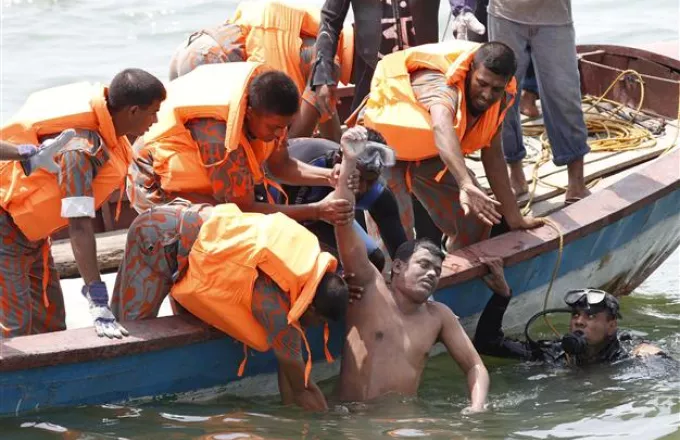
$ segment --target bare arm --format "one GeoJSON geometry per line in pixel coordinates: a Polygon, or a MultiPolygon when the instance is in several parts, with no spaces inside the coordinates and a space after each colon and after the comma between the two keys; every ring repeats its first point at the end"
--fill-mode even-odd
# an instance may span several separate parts
{"type": "Polygon", "coordinates": [[[279,386],[283,403],[286,404],[294,403],[306,410],[315,411],[324,411],[328,409],[327,403],[323,394],[316,384],[310,379],[307,387],[305,387],[304,373],[305,367],[302,359],[292,359],[286,356],[279,356],[277,353],[277,359],[279,363],[279,386]]]}
{"type": "Polygon", "coordinates": [[[500,127],[491,142],[490,147],[482,149],[481,156],[482,162],[491,188],[497,199],[501,204],[500,209],[508,224],[511,229],[527,229],[539,226],[543,224],[542,220],[522,216],[517,203],[516,198],[511,188],[510,181],[507,169],[507,164],[503,155],[501,139],[501,131],[500,127]]]}
{"type": "Polygon", "coordinates": [[[434,303],[442,324],[439,336],[439,340],[445,345],[449,353],[466,375],[471,399],[470,410],[476,412],[483,411],[490,382],[488,372],[469,338],[465,332],[458,319],[449,308],[442,304],[438,303],[434,303]]]}
{"type": "MultiPolygon", "coordinates": [[[[368,258],[365,244],[355,231],[352,222],[342,225],[335,225],[335,235],[341,262],[345,272],[353,274],[353,284],[362,287],[367,285],[374,281],[375,277],[379,275],[375,267],[368,258]]],[[[340,167],[340,173],[337,186],[333,194],[335,198],[348,201],[353,207],[356,202],[354,193],[349,187],[348,183],[351,175],[356,168],[357,158],[357,152],[351,152],[351,148],[347,146],[355,136],[366,136],[364,127],[357,126],[344,133],[342,141],[343,158],[340,167]],[[355,134],[363,131],[361,134],[355,134]]]]}
{"type": "Polygon", "coordinates": [[[501,140],[501,129],[499,128],[492,140],[489,147],[482,149],[481,154],[482,162],[491,188],[496,198],[501,204],[500,209],[510,227],[514,229],[522,217],[517,204],[516,198],[511,188],[506,162],[503,154],[501,140]]]}
{"type": "Polygon", "coordinates": [[[342,130],[340,120],[337,112],[332,114],[330,118],[324,122],[319,124],[319,129],[321,137],[335,142],[339,143],[342,135],[342,130]]]}
{"type": "MultiPolygon", "coordinates": [[[[19,149],[18,150],[18,145],[8,142],[4,141],[0,141],[0,160],[12,161],[15,160],[21,160],[26,158],[25,154],[22,155],[19,149]]],[[[38,150],[35,148],[34,146],[34,150],[38,150]]]]}
{"type": "Polygon", "coordinates": [[[434,104],[430,109],[435,140],[436,147],[442,160],[447,167],[449,171],[454,177],[460,188],[470,185],[474,185],[470,176],[467,170],[459,139],[455,131],[454,122],[454,116],[449,108],[441,104],[434,104]]]}
{"type": "Polygon", "coordinates": [[[75,218],[69,218],[69,234],[75,260],[81,276],[86,286],[95,281],[101,281],[98,265],[96,246],[96,241],[92,219],[88,217],[79,217],[75,218]]]}
{"type": "Polygon", "coordinates": [[[333,186],[332,173],[332,169],[318,167],[304,163],[294,158],[291,158],[288,152],[288,148],[284,145],[273,152],[267,161],[268,168],[274,178],[280,181],[291,185],[310,186],[333,186]]]}
{"type": "Polygon", "coordinates": [[[302,98],[301,102],[300,109],[295,116],[291,125],[288,131],[288,137],[292,139],[304,137],[311,137],[313,134],[319,120],[319,114],[315,107],[302,98]]]}

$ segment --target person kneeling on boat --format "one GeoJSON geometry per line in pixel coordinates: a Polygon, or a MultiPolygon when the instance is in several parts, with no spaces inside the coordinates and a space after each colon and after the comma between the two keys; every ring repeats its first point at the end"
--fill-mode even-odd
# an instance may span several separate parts
{"type": "MultiPolygon", "coordinates": [[[[354,274],[350,284],[364,290],[360,303],[349,305],[346,319],[347,329],[339,383],[339,396],[342,401],[366,401],[391,393],[413,395],[417,392],[430,350],[438,342],[442,342],[466,375],[472,403],[466,411],[483,412],[489,385],[489,375],[481,359],[454,313],[444,304],[428,300],[437,287],[445,255],[438,245],[425,239],[407,241],[397,249],[392,265],[392,274],[389,284],[368,260],[363,242],[350,223],[335,227],[341,262],[345,271],[354,274]]],[[[343,155],[338,186],[333,195],[354,201],[354,195],[347,185],[347,176],[356,167],[357,159],[366,144],[368,136],[365,127],[358,126],[345,131],[342,140],[343,155]]]]}
{"type": "Polygon", "coordinates": [[[660,348],[645,342],[639,343],[631,348],[625,346],[634,345],[629,335],[619,333],[618,321],[621,317],[618,298],[604,291],[586,288],[569,291],[564,298],[567,309],[552,309],[536,314],[529,320],[525,329],[526,340],[522,341],[506,337],[501,329],[503,317],[511,299],[512,294],[503,274],[502,260],[494,260],[487,263],[491,274],[483,279],[495,293],[488,302],[478,322],[474,340],[475,346],[479,352],[486,355],[519,359],[530,361],[542,361],[565,366],[580,366],[613,362],[633,356],[665,355],[660,348]],[[559,339],[534,341],[530,336],[529,327],[539,317],[547,313],[563,312],[570,313],[569,332],[559,339]]]}
{"type": "Polygon", "coordinates": [[[338,200],[299,205],[292,205],[258,202],[255,197],[255,185],[278,186],[278,181],[295,185],[334,186],[335,175],[332,169],[311,166],[289,156],[287,146],[287,129],[299,107],[299,93],[292,79],[283,72],[270,69],[261,63],[242,62],[236,63],[202,65],[191,72],[171,82],[168,87],[168,100],[159,112],[159,120],[142,139],[134,143],[135,157],[130,169],[131,181],[127,189],[132,206],[140,213],[152,206],[167,203],[178,197],[196,203],[234,203],[244,212],[276,213],[281,212],[298,221],[321,220],[328,222],[345,221],[352,216],[352,207],[345,201],[338,200]]]}
{"type": "Polygon", "coordinates": [[[76,263],[84,283],[82,294],[88,299],[97,335],[120,338],[128,332],[117,324],[109,308],[107,287],[101,280],[98,267],[93,219],[97,210],[116,191],[123,190],[131,155],[131,147],[126,136],[141,136],[156,120],[156,114],[167,93],[162,82],[148,72],[138,69],[126,69],[116,75],[108,87],[83,82],[52,88],[34,93],[15,116],[0,131],[0,139],[21,149],[23,145],[43,145],[34,156],[27,155],[28,159],[0,163],[0,269],[0,325],[4,338],[66,329],[64,302],[58,274],[51,255],[50,236],[67,226],[76,263]]]}
{"type": "MultiPolygon", "coordinates": [[[[239,3],[232,18],[215,27],[194,32],[176,50],[171,60],[170,73],[171,80],[191,72],[200,65],[249,61],[262,62],[289,75],[294,81],[301,95],[300,107],[289,128],[289,137],[311,137],[318,123],[321,136],[338,142],[341,135],[340,123],[336,108],[336,103],[318,99],[309,84],[312,68],[317,64],[315,44],[319,26],[320,10],[273,0],[260,1],[244,1],[239,3]]],[[[335,80],[349,85],[352,71],[354,48],[353,27],[347,26],[341,31],[339,49],[330,72],[335,80]]]]}
{"type": "MultiPolygon", "coordinates": [[[[387,146],[383,137],[376,131],[368,129],[369,146],[358,158],[357,168],[359,175],[356,209],[356,214],[361,215],[366,210],[376,222],[382,239],[392,258],[400,245],[406,241],[406,235],[401,222],[397,203],[392,193],[381,178],[382,169],[394,165],[394,154],[387,146]]],[[[342,156],[339,143],[317,138],[301,138],[291,140],[288,148],[290,156],[305,163],[330,169],[339,164],[342,156]]],[[[308,204],[321,202],[333,190],[328,187],[315,187],[282,185],[290,204],[308,204]]],[[[301,223],[317,236],[324,246],[328,246],[330,252],[336,253],[337,246],[333,225],[323,221],[309,221],[301,223]]],[[[378,245],[366,232],[363,226],[355,219],[354,227],[365,243],[369,260],[382,272],[387,259],[378,245]]],[[[278,197],[280,202],[282,197],[279,193],[278,197]]]]}
{"type": "Polygon", "coordinates": [[[399,204],[403,224],[410,239],[414,237],[414,217],[411,194],[419,200],[437,226],[448,238],[447,250],[452,251],[488,238],[492,225],[500,223],[502,213],[510,229],[529,229],[542,225],[542,220],[521,215],[511,187],[501,143],[501,130],[505,115],[516,94],[514,75],[516,68],[515,55],[509,47],[499,41],[481,44],[465,41],[453,41],[414,47],[387,55],[378,63],[369,95],[364,105],[355,114],[359,123],[380,132],[397,154],[397,164],[385,172],[385,177],[399,204]],[[495,200],[487,195],[465,163],[465,156],[478,150],[495,200]]]}
{"type": "MultiPolygon", "coordinates": [[[[197,205],[181,200],[176,200],[169,204],[151,209],[139,215],[133,222],[128,231],[125,254],[116,281],[112,307],[117,318],[122,321],[155,317],[168,292],[185,309],[203,321],[223,331],[251,348],[261,351],[272,349],[279,363],[279,386],[284,403],[295,403],[310,410],[326,410],[327,403],[319,388],[310,380],[311,354],[301,325],[313,325],[343,318],[349,298],[348,288],[343,278],[335,272],[338,262],[331,254],[321,251],[318,239],[300,224],[281,213],[265,214],[242,212],[235,204],[197,205]],[[301,340],[307,345],[308,358],[307,365],[302,361],[301,340]]],[[[239,375],[243,373],[245,359],[239,370],[239,375]]]]}

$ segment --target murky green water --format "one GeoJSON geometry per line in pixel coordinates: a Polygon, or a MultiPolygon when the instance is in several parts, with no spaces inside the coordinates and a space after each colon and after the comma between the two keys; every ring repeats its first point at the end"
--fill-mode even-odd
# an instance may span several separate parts
{"type": "MultiPolygon", "coordinates": [[[[462,417],[459,411],[467,405],[467,388],[459,369],[446,354],[430,360],[418,399],[382,402],[349,414],[337,410],[325,415],[312,415],[278,405],[276,398],[246,400],[221,398],[208,403],[159,402],[137,406],[98,406],[63,409],[34,416],[0,419],[0,439],[224,439],[255,438],[278,439],[356,439],[395,438],[490,439],[500,438],[523,439],[639,439],[680,438],[680,370],[675,364],[658,359],[648,363],[629,363],[580,371],[552,370],[541,366],[486,359],[491,376],[490,411],[474,417],[462,417]]],[[[170,54],[187,33],[221,21],[233,9],[234,1],[188,0],[2,0],[1,24],[0,115],[3,121],[15,111],[31,91],[72,81],[89,80],[105,81],[124,66],[142,67],[165,79],[170,54]]],[[[639,44],[678,38],[678,0],[658,0],[651,2],[595,0],[574,2],[578,42],[639,44]]],[[[623,328],[637,330],[680,360],[680,255],[677,251],[635,294],[622,300],[623,328]]],[[[330,394],[334,381],[321,384],[330,394]]]]}
{"type": "MultiPolygon", "coordinates": [[[[448,355],[440,355],[430,361],[418,399],[385,401],[347,413],[336,409],[325,415],[310,415],[299,410],[280,406],[275,397],[257,400],[222,398],[206,403],[157,402],[135,406],[92,406],[48,412],[35,416],[0,420],[0,439],[25,439],[187,439],[191,438],[214,439],[369,439],[382,438],[485,439],[505,438],[514,439],[641,439],[680,438],[680,369],[677,363],[659,358],[648,361],[626,361],[614,366],[601,366],[579,371],[555,369],[539,365],[486,358],[491,377],[490,408],[487,413],[471,417],[461,416],[459,411],[467,405],[467,392],[464,378],[448,355]]],[[[623,325],[656,342],[676,358],[680,360],[680,296],[640,291],[622,301],[623,325]]],[[[332,380],[321,384],[324,391],[332,392],[332,380]]]]}

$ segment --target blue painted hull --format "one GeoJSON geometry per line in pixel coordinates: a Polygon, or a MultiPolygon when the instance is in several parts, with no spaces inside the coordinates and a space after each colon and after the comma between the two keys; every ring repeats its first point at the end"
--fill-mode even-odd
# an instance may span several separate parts
{"type": "MultiPolygon", "coordinates": [[[[12,414],[41,408],[126,401],[140,397],[162,396],[216,387],[238,381],[237,368],[243,356],[242,345],[227,337],[167,349],[97,361],[45,367],[2,373],[0,377],[0,414],[12,414]]],[[[621,255],[625,260],[615,256],[609,263],[634,276],[633,270],[644,270],[639,266],[640,258],[649,249],[641,249],[635,256],[628,252],[617,252],[647,233],[654,233],[658,246],[653,253],[661,259],[677,247],[680,236],[680,191],[676,190],[629,215],[598,230],[571,242],[565,246],[557,283],[576,274],[582,281],[581,285],[601,285],[598,281],[584,273],[582,268],[594,262],[600,262],[608,255],[621,255]]],[[[521,321],[539,310],[543,292],[550,278],[558,253],[556,249],[506,268],[506,274],[519,302],[525,296],[534,295],[534,306],[524,309],[516,316],[521,321]]],[[[440,289],[435,295],[436,299],[448,305],[464,322],[468,331],[473,330],[475,318],[483,309],[491,293],[479,278],[440,289]]],[[[276,373],[276,361],[272,354],[250,351],[245,377],[253,377],[276,373]]],[[[322,335],[320,329],[312,329],[308,333],[315,360],[323,360],[322,335]]],[[[340,353],[343,331],[342,325],[335,325],[331,330],[330,350],[336,357],[340,353]]],[[[559,291],[555,296],[559,300],[559,291]]]]}

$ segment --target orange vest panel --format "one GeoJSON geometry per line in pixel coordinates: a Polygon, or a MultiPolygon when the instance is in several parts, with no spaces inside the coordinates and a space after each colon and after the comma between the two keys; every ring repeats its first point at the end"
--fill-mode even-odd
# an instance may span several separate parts
{"type": "Polygon", "coordinates": [[[411,86],[410,73],[422,69],[436,70],[445,74],[449,86],[458,90],[458,107],[454,121],[456,132],[460,140],[463,153],[468,154],[488,146],[502,122],[516,92],[515,77],[507,84],[505,92],[512,97],[502,110],[500,101],[492,105],[478,120],[470,130],[466,130],[466,106],[465,79],[472,63],[474,54],[481,44],[460,40],[424,45],[411,48],[385,56],[377,65],[371,86],[371,91],[366,103],[363,118],[365,126],[372,128],[380,132],[394,150],[399,160],[408,161],[416,161],[436,157],[438,153],[435,143],[430,114],[417,100],[411,86]]]}
{"type": "Polygon", "coordinates": [[[278,142],[249,141],[243,133],[243,127],[247,103],[247,87],[252,77],[269,68],[261,63],[249,62],[202,65],[189,73],[170,82],[167,88],[169,96],[163,103],[158,114],[158,122],[154,124],[144,136],[144,145],[139,152],[141,156],[152,155],[154,171],[160,179],[161,188],[169,192],[192,192],[204,194],[212,194],[212,188],[205,165],[202,161],[198,147],[185,125],[188,120],[199,118],[211,118],[226,122],[226,135],[224,143],[227,154],[238,148],[244,148],[250,169],[256,182],[262,181],[264,177],[262,165],[274,150],[278,142]]]}
{"type": "Polygon", "coordinates": [[[327,252],[322,252],[317,238],[297,222],[280,213],[266,215],[257,213],[243,213],[235,204],[223,204],[215,207],[209,219],[203,224],[189,255],[189,264],[187,272],[171,289],[171,295],[194,315],[254,349],[265,352],[269,347],[266,331],[252,315],[252,291],[259,269],[270,276],[290,297],[291,308],[287,315],[289,324],[296,323],[312,301],[321,278],[328,271],[337,269],[337,260],[327,252]]]}
{"type": "MultiPolygon", "coordinates": [[[[303,36],[316,37],[319,31],[320,15],[320,9],[296,6],[273,0],[247,1],[239,3],[235,14],[228,22],[242,26],[247,36],[245,44],[248,61],[263,62],[275,69],[283,71],[293,79],[301,93],[305,88],[308,80],[300,69],[300,52],[303,36]]],[[[353,27],[347,26],[341,33],[338,45],[338,55],[336,59],[341,68],[340,81],[346,84],[350,84],[353,59],[354,44],[353,27]]]]}
{"type": "MultiPolygon", "coordinates": [[[[122,188],[132,156],[131,147],[125,136],[117,137],[106,103],[106,87],[82,82],[48,89],[33,93],[19,111],[0,131],[0,138],[9,142],[39,144],[39,139],[45,136],[55,135],[69,128],[97,131],[102,138],[109,154],[109,159],[98,171],[93,183],[95,207],[99,208],[115,190],[122,188]]],[[[57,176],[42,169],[37,170],[29,176],[25,176],[18,161],[0,162],[0,207],[10,214],[14,222],[29,240],[41,240],[69,224],[68,220],[61,217],[61,202],[62,196],[57,176]]]]}

